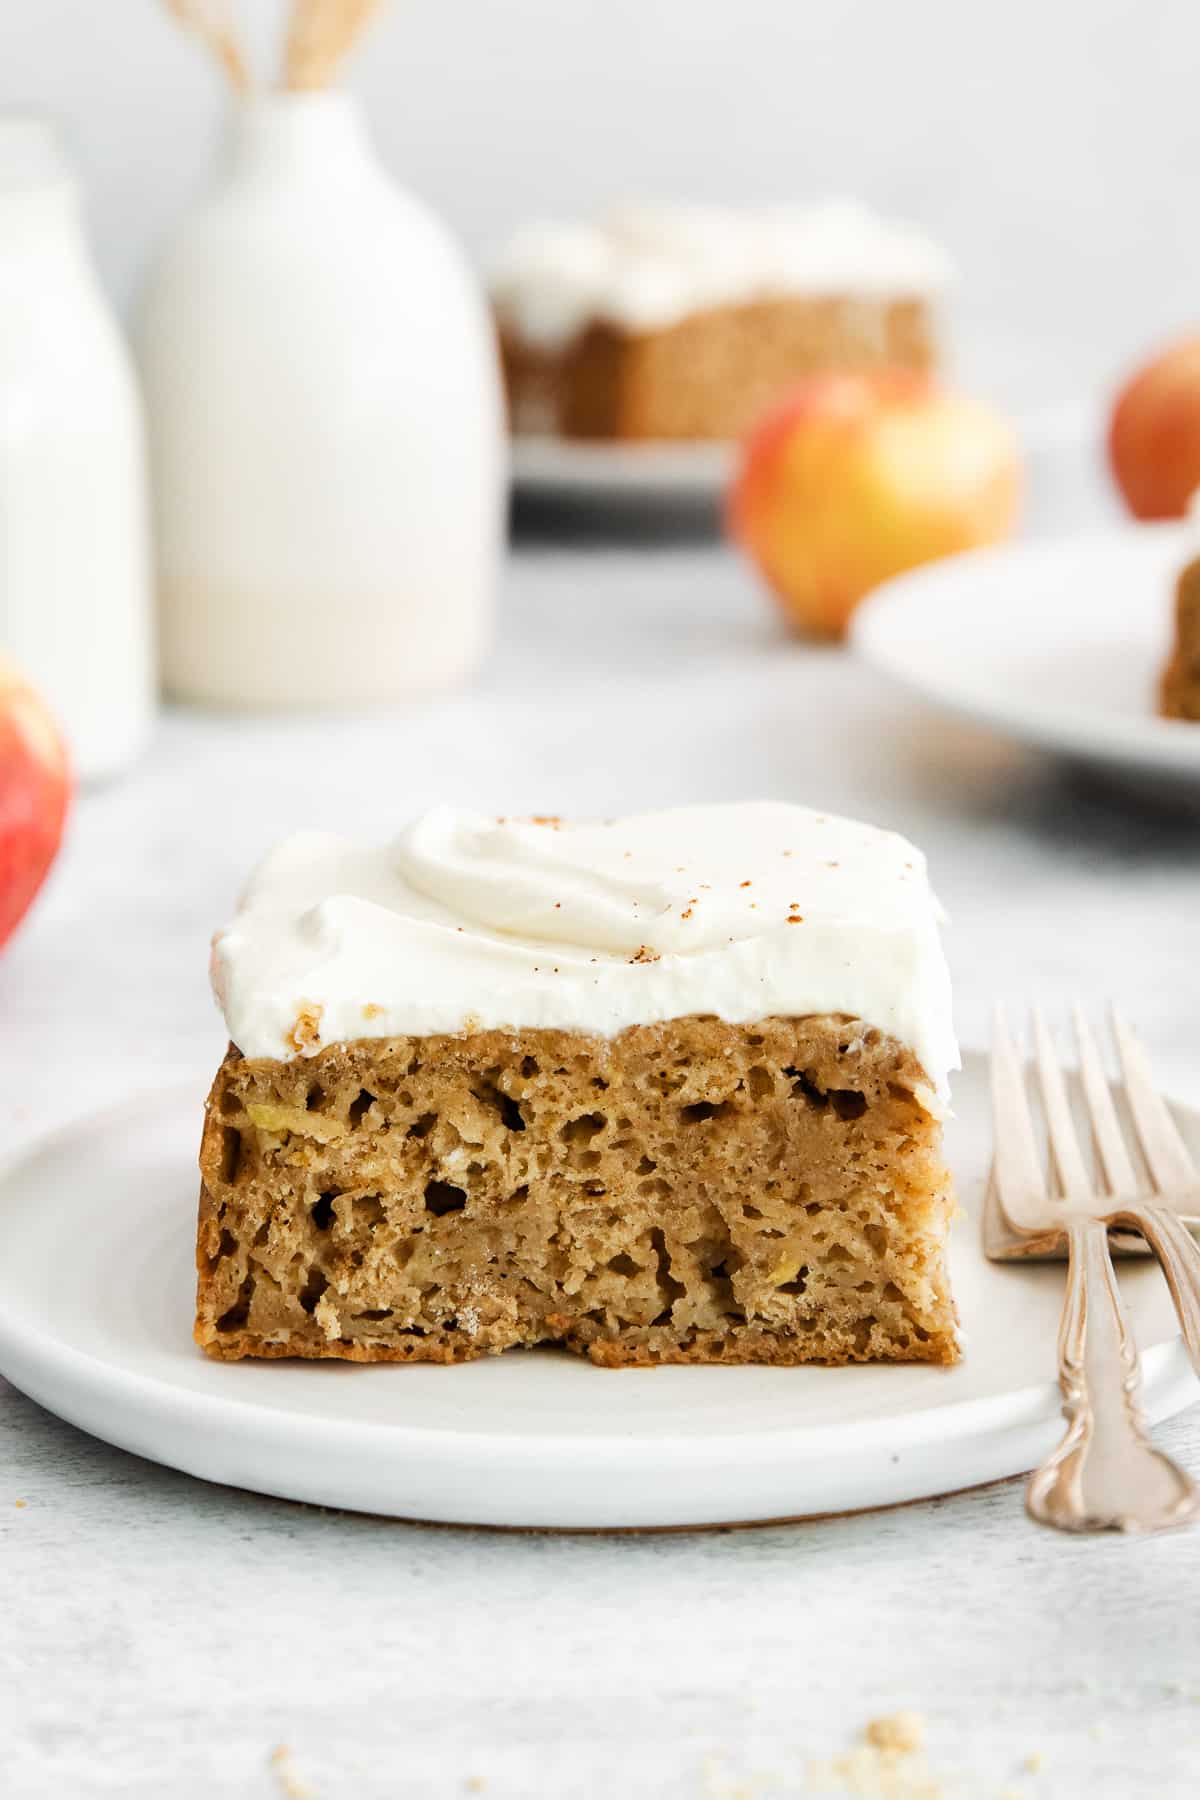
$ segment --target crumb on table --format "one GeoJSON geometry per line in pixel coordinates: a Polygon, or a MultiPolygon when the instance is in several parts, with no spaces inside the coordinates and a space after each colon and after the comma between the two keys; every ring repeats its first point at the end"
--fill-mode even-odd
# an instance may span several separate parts
{"type": "Polygon", "coordinates": [[[922,1715],[911,1710],[902,1710],[870,1720],[864,1730],[865,1741],[875,1748],[910,1753],[924,1748],[925,1734],[925,1721],[922,1715]]]}
{"type": "Polygon", "coordinates": [[[916,1712],[902,1711],[870,1720],[862,1731],[862,1742],[853,1749],[823,1762],[810,1763],[807,1773],[809,1785],[817,1792],[841,1791],[858,1796],[871,1796],[878,1800],[944,1800],[945,1790],[940,1779],[931,1773],[924,1751],[925,1720],[916,1712]]]}
{"type": "Polygon", "coordinates": [[[288,1800],[316,1800],[315,1792],[300,1776],[296,1768],[291,1747],[285,1744],[279,1744],[270,1752],[269,1762],[280,1792],[288,1800]]]}

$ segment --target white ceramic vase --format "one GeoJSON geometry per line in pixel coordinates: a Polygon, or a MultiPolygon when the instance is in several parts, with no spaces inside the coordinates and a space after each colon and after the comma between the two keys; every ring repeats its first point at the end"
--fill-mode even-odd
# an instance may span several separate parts
{"type": "Polygon", "coordinates": [[[502,406],[493,334],[481,291],[452,240],[428,210],[394,184],[373,155],[356,104],[340,93],[254,96],[233,114],[227,160],[215,192],[185,221],[152,270],[138,334],[149,421],[165,681],[176,696],[237,707],[381,704],[448,687],[473,669],[486,642],[501,549],[506,469],[502,406]]]}

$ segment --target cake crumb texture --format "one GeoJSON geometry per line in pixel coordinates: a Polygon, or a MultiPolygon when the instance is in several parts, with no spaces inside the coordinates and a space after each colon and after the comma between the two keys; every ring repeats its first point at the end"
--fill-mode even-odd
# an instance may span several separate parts
{"type": "Polygon", "coordinates": [[[355,1040],[300,1061],[246,1060],[231,1046],[207,1101],[198,1241],[197,1340],[210,1355],[456,1362],[522,1345],[557,1343],[608,1366],[678,1362],[840,1363],[881,1359],[953,1362],[959,1353],[943,1248],[953,1200],[924,1069],[911,1052],[861,1021],[826,1015],[734,1026],[708,1016],[630,1028],[610,1040],[551,1030],[355,1040]]]}

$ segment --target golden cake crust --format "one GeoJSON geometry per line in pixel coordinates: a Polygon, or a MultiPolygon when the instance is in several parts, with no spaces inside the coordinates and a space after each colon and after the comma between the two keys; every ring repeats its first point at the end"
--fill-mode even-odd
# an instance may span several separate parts
{"type": "Polygon", "coordinates": [[[206,1103],[198,1242],[197,1342],[214,1357],[328,1357],[359,1361],[463,1361],[518,1345],[557,1343],[608,1366],[670,1362],[953,1361],[959,1352],[943,1250],[952,1197],[926,1075],[912,1052],[857,1020],[825,1015],[737,1026],[706,1017],[635,1027],[611,1039],[540,1030],[361,1040],[290,1061],[248,1060],[231,1046],[206,1103]]]}

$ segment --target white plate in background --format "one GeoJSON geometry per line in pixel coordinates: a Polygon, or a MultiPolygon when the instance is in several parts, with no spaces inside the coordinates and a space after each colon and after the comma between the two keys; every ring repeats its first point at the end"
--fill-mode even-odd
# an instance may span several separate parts
{"type": "Polygon", "coordinates": [[[518,498],[569,500],[599,505],[657,500],[678,505],[717,506],[736,465],[736,445],[729,443],[628,443],[601,441],[577,441],[547,436],[516,436],[511,445],[512,486],[518,498]]]}
{"type": "MultiPolygon", "coordinates": [[[[738,443],[633,443],[571,440],[549,435],[516,436],[511,442],[511,479],[514,492],[520,500],[567,501],[599,507],[656,502],[711,510],[719,505],[737,465],[738,443]]],[[[1045,516],[1096,512],[1103,477],[1098,465],[1099,425],[1082,408],[1058,408],[1017,416],[1016,425],[1026,458],[1029,493],[1026,515],[1037,529],[1045,516]]]]}
{"type": "MultiPolygon", "coordinates": [[[[610,1371],[560,1352],[518,1351],[459,1367],[208,1361],[191,1343],[200,1090],[163,1092],[62,1132],[0,1175],[0,1371],[36,1401],[99,1438],[204,1479],[307,1502],[411,1518],[524,1527],[667,1527],[759,1520],[876,1506],[950,1491],[1026,1470],[1047,1453],[1063,1430],[1054,1371],[1064,1268],[992,1266],[981,1255],[978,1218],[990,1149],[985,1058],[969,1053],[956,1087],[948,1150],[969,1217],[957,1224],[952,1255],[955,1288],[967,1334],[967,1356],[954,1368],[878,1364],[844,1369],[700,1367],[610,1371]]],[[[1120,1277],[1144,1357],[1147,1411],[1160,1420],[1198,1398],[1163,1277],[1152,1262],[1125,1260],[1120,1277]]],[[[1200,1113],[1175,1109],[1186,1137],[1200,1152],[1200,1113]]]]}
{"type": "Polygon", "coordinates": [[[1093,533],[984,550],[930,564],[885,583],[866,601],[853,620],[852,642],[871,664],[938,706],[1048,752],[1129,775],[1200,790],[1200,724],[1166,720],[1156,715],[1157,687],[1172,639],[1175,579],[1189,552],[1185,527],[1173,525],[1117,527],[1093,533]]]}

